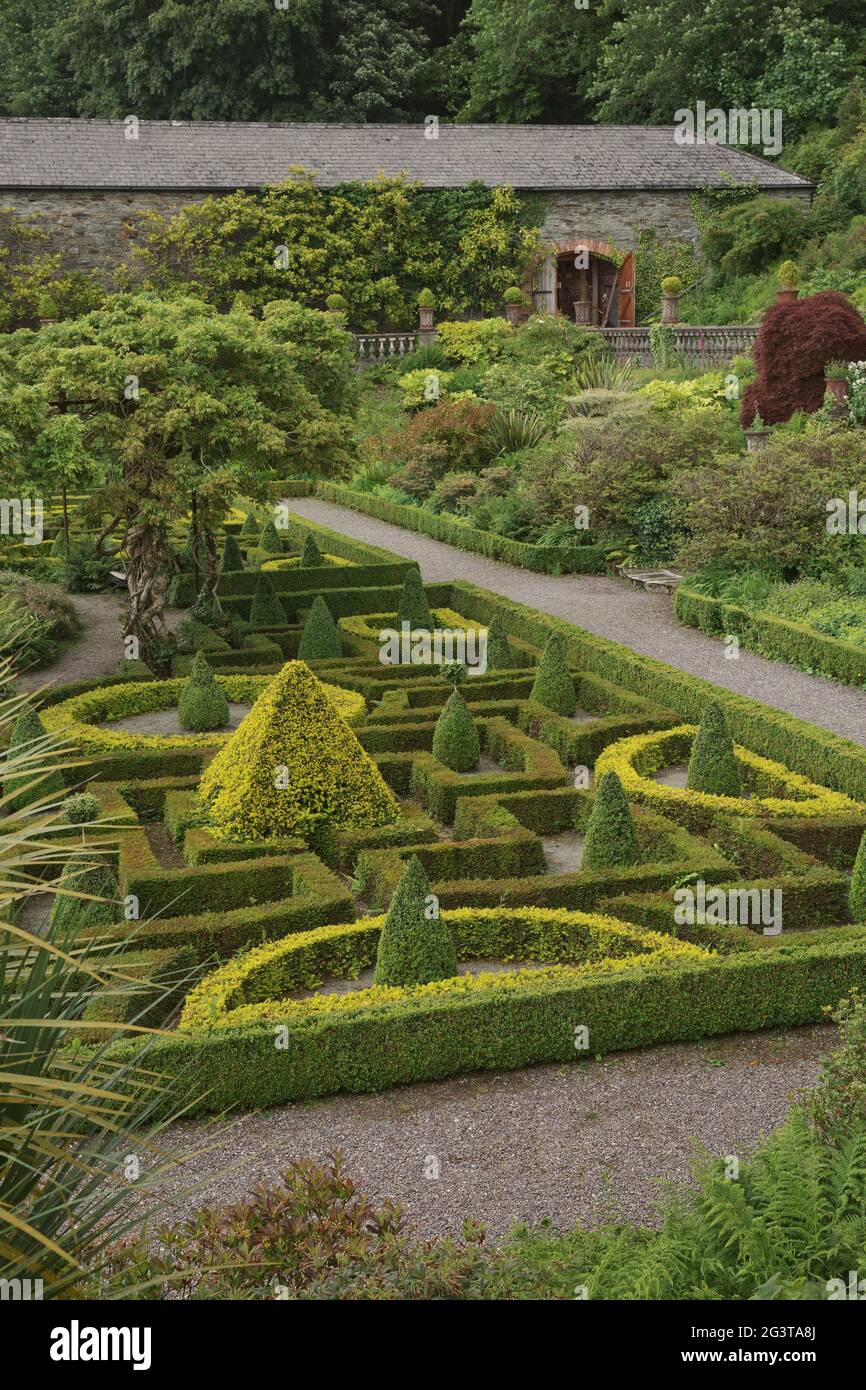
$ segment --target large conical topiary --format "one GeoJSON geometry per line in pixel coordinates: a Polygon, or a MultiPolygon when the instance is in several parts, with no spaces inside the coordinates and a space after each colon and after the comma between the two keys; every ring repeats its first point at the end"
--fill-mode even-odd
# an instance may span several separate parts
{"type": "Polygon", "coordinates": [[[863,833],[855,860],[849,892],[849,905],[852,921],[866,923],[866,832],[863,833]]]}
{"type": "Polygon", "coordinates": [[[324,563],[320,550],[312,533],[307,533],[302,550],[300,560],[300,567],[321,567],[324,563]]]}
{"type": "Polygon", "coordinates": [[[248,512],[245,517],[241,530],[241,535],[245,537],[257,537],[261,529],[259,521],[253,512],[248,512]]]}
{"type": "Polygon", "coordinates": [[[341,642],[338,629],[323,597],[318,595],[308,613],[299,644],[298,657],[302,660],[326,659],[339,658],[342,653],[341,642]]]}
{"type": "Polygon", "coordinates": [[[455,688],[438,717],[434,732],[432,750],[435,757],[449,769],[459,772],[468,772],[476,769],[480,756],[480,740],[475,724],[462,694],[455,688]]]}
{"type": "Polygon", "coordinates": [[[33,760],[31,769],[23,769],[17,776],[8,771],[3,782],[3,796],[12,796],[3,809],[8,813],[20,811],[47,797],[46,807],[52,799],[61,797],[65,792],[65,783],[61,771],[54,771],[45,776],[40,775],[39,764],[53,762],[54,755],[49,750],[43,755],[32,746],[37,739],[46,739],[46,730],[38,713],[31,708],[25,708],[14,723],[7,754],[7,767],[17,758],[29,758],[33,760]]]}
{"type": "Polygon", "coordinates": [[[73,862],[65,865],[60,878],[60,886],[78,893],[90,894],[93,898],[78,898],[58,894],[53,903],[50,920],[52,928],[60,932],[78,931],[115,922],[121,915],[118,881],[111,869],[106,863],[93,862],[88,868],[73,862]]]}
{"type": "Polygon", "coordinates": [[[394,822],[400,808],[370,756],[331,704],[321,684],[303,662],[293,660],[276,675],[232,737],[221,748],[202,776],[199,793],[209,805],[211,824],[218,834],[239,839],[281,837],[307,833],[312,826],[328,819],[338,828],[370,828],[394,822]]]}
{"type": "Polygon", "coordinates": [[[375,985],[405,987],[453,977],[458,972],[454,939],[450,930],[438,914],[438,905],[428,901],[430,893],[427,877],[417,856],[413,855],[408,861],[393,897],[380,935],[375,973],[375,985]]]}
{"type": "Polygon", "coordinates": [[[515,664],[514,654],[510,646],[504,626],[499,618],[494,618],[487,629],[486,665],[488,670],[505,669],[512,668],[515,664]]]}
{"type": "Polygon", "coordinates": [[[178,704],[178,717],[181,727],[190,732],[204,732],[225,727],[229,721],[229,703],[224,691],[217,683],[213,671],[202,652],[197,652],[191,672],[184,684],[178,704]]]}
{"type": "Polygon", "coordinates": [[[403,582],[398,607],[396,622],[398,630],[403,622],[408,622],[412,630],[431,630],[435,623],[427,602],[419,571],[413,568],[407,574],[403,582]]]}
{"type": "Polygon", "coordinates": [[[266,572],[260,572],[258,578],[250,609],[250,623],[257,627],[286,626],[287,617],[270,578],[266,572]]]}
{"type": "Polygon", "coordinates": [[[269,520],[262,529],[259,539],[259,547],[263,550],[277,554],[283,554],[283,544],[273,520],[269,520]]]}
{"type": "Polygon", "coordinates": [[[558,714],[565,716],[572,716],[577,710],[577,698],[572,678],[569,671],[562,640],[558,634],[553,634],[548,640],[539,663],[530,698],[558,714]]]}
{"type": "Polygon", "coordinates": [[[717,701],[709,701],[705,708],[693,746],[688,767],[687,787],[692,790],[715,795],[737,797],[741,796],[741,780],[732,740],[724,710],[717,701]]]}
{"type": "Polygon", "coordinates": [[[210,627],[219,626],[223,619],[223,613],[221,605],[215,593],[211,590],[203,588],[197,596],[190,610],[189,617],[191,621],[210,627]]]}
{"type": "Polygon", "coordinates": [[[221,573],[243,570],[244,566],[242,553],[237,540],[233,534],[229,534],[226,538],[221,559],[221,573]]]}
{"type": "Polygon", "coordinates": [[[633,865],[639,862],[641,857],[635,826],[627,800],[618,776],[610,770],[602,776],[596,795],[585,838],[582,868],[589,870],[595,870],[633,865]]]}

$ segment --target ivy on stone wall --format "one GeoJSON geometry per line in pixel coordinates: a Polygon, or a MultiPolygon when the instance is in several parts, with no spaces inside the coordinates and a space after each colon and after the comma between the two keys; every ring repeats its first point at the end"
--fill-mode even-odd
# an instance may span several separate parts
{"type": "Polygon", "coordinates": [[[510,187],[486,188],[479,182],[460,189],[431,190],[395,177],[322,189],[306,171],[296,169],[286,183],[256,192],[238,192],[195,204],[166,219],[156,213],[145,214],[139,224],[139,242],[121,278],[124,284],[166,292],[191,291],[224,308],[240,293],[254,308],[281,297],[324,309],[327,296],[336,293],[346,298],[348,325],[359,330],[416,325],[418,292],[431,287],[440,316],[499,312],[504,291],[520,280],[524,266],[538,251],[544,199],[520,195],[510,187]]]}
{"type": "Polygon", "coordinates": [[[661,281],[671,275],[678,276],[686,287],[694,283],[702,273],[702,269],[698,249],[693,242],[683,239],[659,237],[653,229],[643,228],[637,234],[635,274],[636,286],[636,321],[641,324],[660,315],[661,281]]]}

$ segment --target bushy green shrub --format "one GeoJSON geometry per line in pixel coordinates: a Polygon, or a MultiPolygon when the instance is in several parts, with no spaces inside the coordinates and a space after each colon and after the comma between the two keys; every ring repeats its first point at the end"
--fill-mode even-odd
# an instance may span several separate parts
{"type": "Polygon", "coordinates": [[[584,841],[583,869],[594,870],[639,864],[641,856],[633,818],[619,778],[615,772],[611,771],[601,776],[584,841]]]}
{"type": "Polygon", "coordinates": [[[229,720],[229,704],[225,693],[217,683],[214,674],[203,653],[199,651],[196,655],[191,672],[186,680],[178,702],[178,717],[181,727],[188,732],[197,733],[224,728],[229,720]]]}
{"type": "Polygon", "coordinates": [[[260,534],[261,526],[259,521],[254,512],[250,511],[246,513],[241,530],[241,535],[250,538],[256,537],[260,534]]]}
{"type": "Polygon", "coordinates": [[[532,688],[530,698],[561,715],[570,717],[577,711],[577,699],[573,681],[569,670],[561,637],[553,633],[547,640],[532,688]]]}
{"type": "Polygon", "coordinates": [[[705,707],[689,760],[687,784],[689,789],[715,795],[739,797],[742,789],[739,767],[734,754],[733,743],[724,709],[715,701],[709,701],[705,707]]]}
{"type": "Polygon", "coordinates": [[[379,939],[374,979],[376,985],[404,987],[452,977],[457,974],[456,948],[451,931],[439,914],[436,905],[429,902],[430,894],[429,882],[417,856],[413,854],[408,862],[392,899],[379,939]]]}
{"type": "Polygon", "coordinates": [[[727,274],[754,274],[774,265],[779,259],[797,251],[804,240],[808,223],[808,210],[797,201],[762,194],[746,202],[736,204],[718,213],[705,231],[703,241],[705,253],[712,264],[727,274]]]}
{"type": "Polygon", "coordinates": [[[221,559],[221,572],[239,571],[244,569],[243,559],[240,547],[234,535],[229,534],[226,538],[221,559]]]}
{"type": "Polygon", "coordinates": [[[98,819],[100,812],[100,803],[97,797],[91,793],[75,793],[66,798],[62,805],[63,818],[68,824],[77,826],[91,823],[98,819]]]}
{"type": "Polygon", "coordinates": [[[420,574],[416,568],[407,573],[402,585],[396,618],[398,630],[403,622],[408,622],[412,630],[431,630],[434,625],[434,620],[427,602],[420,574]]]}
{"type": "Polygon", "coordinates": [[[475,769],[480,757],[480,739],[472,716],[460,691],[455,687],[437,719],[433,737],[432,750],[435,757],[448,768],[457,772],[469,772],[475,769]]]}
{"type": "Polygon", "coordinates": [[[321,567],[324,562],[318,545],[312,533],[308,532],[305,538],[300,559],[300,567],[321,567]]]}
{"type": "Polygon", "coordinates": [[[487,669],[491,670],[512,668],[516,664],[513,652],[509,643],[505,628],[501,620],[497,616],[490,624],[487,631],[486,654],[487,669]]]}
{"type": "Polygon", "coordinates": [[[342,653],[340,634],[324,598],[317,594],[308,614],[299,643],[298,656],[300,660],[322,660],[339,658],[342,653]]]}
{"type": "Polygon", "coordinates": [[[263,571],[259,574],[251,605],[250,621],[254,626],[263,627],[281,626],[286,624],[286,613],[267,573],[263,571]]]}
{"type": "Polygon", "coordinates": [[[190,610],[189,618],[191,622],[210,627],[217,627],[223,619],[222,607],[215,591],[203,588],[197,596],[190,610]]]}
{"type": "Polygon", "coordinates": [[[261,549],[271,553],[282,554],[284,549],[282,541],[274,523],[272,520],[268,520],[262,530],[260,535],[258,544],[261,549]]]}
{"type": "MultiPolygon", "coordinates": [[[[8,814],[21,811],[38,801],[48,798],[48,802],[60,796],[65,788],[63,776],[59,771],[50,772],[36,786],[33,773],[24,770],[18,775],[7,773],[3,782],[3,796],[9,798],[5,808],[8,814]]],[[[45,758],[37,756],[35,745],[37,740],[46,739],[46,730],[38,713],[33,708],[25,708],[14,723],[9,745],[9,761],[14,755],[34,760],[34,766],[45,758]]]]}
{"type": "Polygon", "coordinates": [[[863,834],[853,868],[849,895],[849,903],[852,919],[856,922],[866,922],[866,833],[863,834]]]}

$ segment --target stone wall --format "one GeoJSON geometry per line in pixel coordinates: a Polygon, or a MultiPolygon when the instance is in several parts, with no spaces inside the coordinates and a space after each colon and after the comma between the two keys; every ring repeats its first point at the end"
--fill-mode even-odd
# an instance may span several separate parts
{"type": "MultiPolygon", "coordinates": [[[[593,193],[552,193],[542,228],[542,237],[547,242],[559,242],[582,236],[604,241],[612,239],[622,250],[636,249],[638,231],[647,228],[655,230],[660,236],[695,240],[698,235],[688,191],[608,191],[593,193]]],[[[770,196],[794,197],[809,205],[810,190],[784,190],[771,191],[770,196]]]]}

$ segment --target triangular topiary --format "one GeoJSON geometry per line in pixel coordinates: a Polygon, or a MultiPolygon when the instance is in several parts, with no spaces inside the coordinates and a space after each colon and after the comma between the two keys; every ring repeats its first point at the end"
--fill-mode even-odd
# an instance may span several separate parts
{"type": "Polygon", "coordinates": [[[393,897],[380,935],[374,981],[377,986],[405,987],[453,977],[457,972],[456,950],[452,933],[439,916],[437,903],[431,898],[428,879],[416,854],[408,861],[393,897]]]}
{"type": "Polygon", "coordinates": [[[247,537],[258,537],[260,530],[260,523],[253,512],[247,512],[241,530],[241,535],[247,537]]]}
{"type": "Polygon", "coordinates": [[[329,701],[322,685],[302,661],[288,662],[268,686],[235,733],[219,751],[201,778],[200,793],[210,807],[211,824],[218,834],[239,839],[282,837],[302,833],[325,818],[339,828],[368,828],[391,823],[399,816],[399,807],[377,767],[329,701]]]}
{"type": "Polygon", "coordinates": [[[863,833],[855,860],[849,892],[849,904],[852,921],[866,923],[866,832],[863,833]]]}
{"type": "Polygon", "coordinates": [[[616,772],[610,771],[603,775],[598,787],[585,838],[582,868],[589,870],[627,866],[639,863],[641,856],[635,826],[627,800],[616,772]]]}
{"type": "Polygon", "coordinates": [[[62,933],[106,924],[116,921],[121,914],[118,881],[110,867],[105,863],[94,863],[85,868],[81,863],[72,862],[65,865],[60,877],[60,886],[78,893],[94,895],[91,899],[59,895],[55,897],[51,912],[50,921],[52,929],[62,933]],[[109,901],[96,901],[92,899],[107,899],[109,901]]]}
{"type": "Polygon", "coordinates": [[[224,618],[220,602],[215,593],[211,590],[203,588],[197,596],[190,610],[189,616],[191,621],[210,627],[218,626],[224,618]]]}
{"type": "Polygon", "coordinates": [[[221,573],[244,570],[243,557],[237,540],[234,535],[230,534],[226,537],[221,560],[221,573]]]}
{"type": "Polygon", "coordinates": [[[195,658],[191,672],[182,689],[178,704],[178,717],[181,727],[190,732],[203,732],[223,728],[229,723],[229,704],[226,694],[216,681],[214,674],[203,653],[199,651],[195,658]]]}
{"type": "Polygon", "coordinates": [[[310,660],[339,658],[342,653],[341,642],[338,629],[323,597],[318,594],[306,618],[298,649],[298,657],[302,660],[310,660]]]}
{"type": "Polygon", "coordinates": [[[285,626],[288,619],[279,598],[267,573],[260,571],[251,605],[249,622],[255,627],[285,626]]]}
{"type": "Polygon", "coordinates": [[[3,797],[11,795],[11,800],[3,807],[6,813],[18,812],[45,798],[49,799],[46,805],[55,797],[60,797],[65,791],[65,784],[61,772],[56,770],[46,775],[42,775],[40,764],[50,764],[55,758],[49,749],[42,755],[32,746],[37,740],[46,738],[46,731],[41,719],[36,711],[29,707],[24,709],[15,722],[10,739],[5,764],[7,769],[15,757],[31,757],[32,766],[16,775],[7,772],[3,781],[3,797]]]}
{"type": "Polygon", "coordinates": [[[300,561],[300,567],[321,567],[324,562],[320,550],[312,533],[307,533],[302,550],[300,561]]]}
{"type": "Polygon", "coordinates": [[[454,771],[467,772],[474,770],[480,758],[480,739],[474,722],[461,692],[455,687],[438,718],[434,731],[432,747],[433,755],[445,766],[454,771]]]}
{"type": "Polygon", "coordinates": [[[273,521],[269,520],[263,528],[259,540],[259,547],[263,550],[278,554],[283,554],[283,544],[275,525],[273,521]]]}
{"type": "Polygon", "coordinates": [[[548,640],[538,667],[530,698],[562,716],[573,716],[577,707],[577,700],[572,678],[569,671],[562,640],[558,634],[552,634],[548,640]]]}
{"type": "Polygon", "coordinates": [[[494,618],[487,630],[486,657],[486,665],[488,670],[507,669],[515,666],[514,655],[510,646],[504,626],[499,618],[494,618]]]}
{"type": "Polygon", "coordinates": [[[412,630],[431,630],[435,623],[427,602],[419,571],[413,568],[407,574],[403,582],[398,607],[396,623],[399,630],[403,622],[408,622],[412,630]]]}
{"type": "Polygon", "coordinates": [[[741,796],[741,781],[739,768],[734,752],[732,740],[724,710],[718,702],[710,701],[705,707],[698,732],[693,745],[688,767],[687,787],[691,790],[717,795],[736,797],[741,796]]]}

